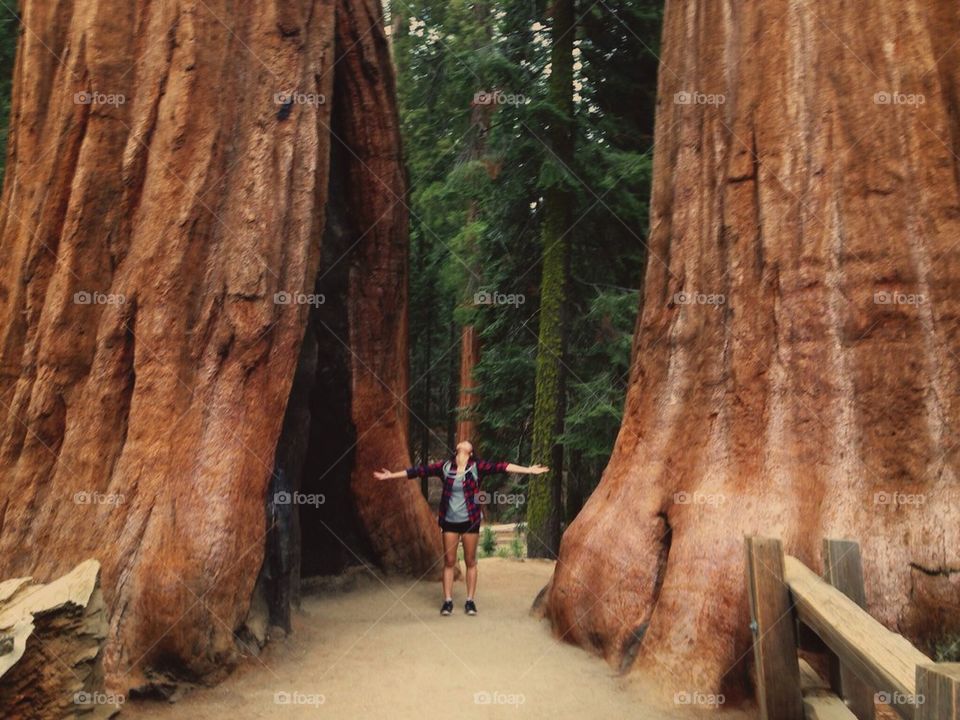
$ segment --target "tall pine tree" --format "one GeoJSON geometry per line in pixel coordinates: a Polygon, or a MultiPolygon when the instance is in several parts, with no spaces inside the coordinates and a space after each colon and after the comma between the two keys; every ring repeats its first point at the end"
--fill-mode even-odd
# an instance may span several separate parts
{"type": "Polygon", "coordinates": [[[553,0],[550,11],[552,44],[547,103],[548,122],[547,133],[548,145],[541,178],[544,185],[544,225],[542,237],[542,267],[532,453],[534,462],[550,464],[551,472],[531,478],[528,485],[527,514],[528,534],[527,543],[528,557],[555,557],[559,549],[560,534],[563,449],[559,441],[565,413],[565,309],[569,256],[573,218],[573,181],[570,176],[574,158],[574,115],[573,50],[576,31],[573,0],[553,0]]]}

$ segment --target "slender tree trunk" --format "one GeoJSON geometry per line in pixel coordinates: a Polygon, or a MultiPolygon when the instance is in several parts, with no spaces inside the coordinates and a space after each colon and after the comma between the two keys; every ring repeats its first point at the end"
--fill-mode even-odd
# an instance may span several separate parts
{"type": "Polygon", "coordinates": [[[469,440],[475,444],[478,440],[476,430],[476,419],[472,408],[477,403],[479,399],[475,391],[474,369],[480,359],[480,344],[476,327],[473,323],[463,326],[461,335],[460,372],[459,417],[457,434],[458,440],[469,440]]]}
{"type": "MultiPolygon", "coordinates": [[[[456,446],[457,415],[456,400],[458,396],[458,357],[453,353],[449,353],[445,399],[446,401],[444,405],[447,409],[447,425],[446,430],[447,448],[452,449],[456,446]]],[[[456,339],[458,330],[456,322],[452,318],[448,324],[448,341],[452,347],[456,339]]]]}
{"type": "Polygon", "coordinates": [[[390,32],[388,37],[389,43],[389,48],[391,61],[395,76],[397,76],[399,71],[396,57],[396,48],[398,42],[406,32],[407,14],[408,9],[406,5],[398,2],[389,2],[383,4],[389,6],[390,14],[390,32]]]}
{"type": "MultiPolygon", "coordinates": [[[[478,441],[474,408],[479,402],[474,375],[474,369],[481,358],[481,347],[476,328],[472,321],[462,327],[460,353],[459,416],[457,434],[458,441],[469,440],[475,445],[478,441]]],[[[487,138],[493,116],[496,110],[496,104],[491,102],[480,102],[475,98],[471,106],[471,119],[466,157],[470,161],[481,161],[486,154],[487,138]]],[[[479,239],[471,228],[464,246],[466,260],[469,270],[462,302],[469,307],[475,303],[475,295],[483,282],[481,266],[477,259],[479,239]]],[[[490,4],[476,1],[473,5],[474,18],[482,31],[480,36],[484,45],[492,40],[492,14],[490,4]]],[[[466,224],[471,227],[480,213],[477,200],[470,200],[466,215],[466,224]]],[[[478,92],[485,93],[488,88],[479,88],[478,92]]]]}
{"type": "Polygon", "coordinates": [[[547,163],[551,180],[545,191],[545,198],[538,346],[532,451],[533,461],[551,466],[551,472],[529,478],[527,503],[528,557],[556,557],[560,542],[561,494],[563,454],[557,439],[562,431],[565,408],[564,365],[565,307],[573,200],[566,175],[573,162],[574,147],[573,66],[573,48],[575,33],[574,3],[570,0],[554,0],[551,6],[552,24],[551,73],[549,81],[550,119],[547,163]]]}
{"type": "Polygon", "coordinates": [[[328,160],[332,141],[349,144],[345,200],[364,240],[347,260],[355,270],[348,295],[325,300],[348,305],[350,333],[342,339],[352,357],[352,406],[342,419],[357,429],[354,503],[385,568],[426,570],[440,553],[428,510],[412,482],[389,494],[391,516],[365,481],[375,467],[406,462],[405,216],[399,159],[391,70],[375,1],[229,3],[224,0],[106,3],[91,0],[25,0],[15,76],[9,154],[0,219],[0,578],[29,574],[46,581],[90,556],[99,560],[111,624],[104,659],[108,682],[116,690],[218,678],[237,655],[233,631],[242,625],[264,552],[266,492],[318,269],[328,190],[328,160]],[[332,108],[342,115],[343,138],[331,137],[332,108]]]}
{"type": "Polygon", "coordinates": [[[583,505],[585,497],[585,484],[583,479],[584,467],[581,450],[575,450],[570,453],[569,461],[567,465],[565,503],[565,520],[568,525],[576,517],[583,505]]]}
{"type": "Polygon", "coordinates": [[[661,72],[649,261],[623,424],[603,480],[566,533],[545,608],[557,632],[623,666],[630,664],[662,679],[666,693],[723,691],[729,699],[746,678],[751,639],[744,579],[743,535],[755,533],[783,538],[787,551],[818,568],[822,538],[852,538],[862,546],[868,608],[876,618],[921,644],[960,632],[960,487],[957,476],[960,411],[960,296],[960,214],[960,100],[960,17],[954,0],[878,1],[868,6],[837,2],[712,3],[671,1],[667,4],[661,72]]]}

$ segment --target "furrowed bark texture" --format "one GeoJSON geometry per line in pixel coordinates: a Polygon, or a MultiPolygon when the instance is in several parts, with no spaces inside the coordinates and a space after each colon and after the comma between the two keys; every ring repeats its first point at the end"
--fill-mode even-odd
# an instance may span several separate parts
{"type": "Polygon", "coordinates": [[[416,483],[402,480],[388,487],[371,477],[373,468],[408,465],[408,384],[406,288],[407,266],[407,205],[392,68],[377,0],[338,0],[337,43],[346,50],[337,79],[338,110],[348,152],[347,211],[359,236],[351,258],[349,310],[352,381],[352,418],[357,431],[356,458],[350,484],[361,523],[380,562],[387,570],[439,575],[441,553],[440,536],[435,520],[416,483]]]}
{"type": "Polygon", "coordinates": [[[922,645],[960,630],[960,487],[956,476],[960,387],[958,125],[960,73],[958,6],[945,0],[870,3],[812,2],[723,3],[667,1],[659,98],[649,260],[623,425],[600,485],[563,538],[560,559],[543,607],[559,633],[625,667],[630,665],[661,678],[669,693],[742,689],[751,649],[742,554],[744,533],[783,537],[787,551],[817,569],[822,538],[852,538],[862,545],[869,612],[922,645]]]}
{"type": "MultiPolygon", "coordinates": [[[[397,399],[405,394],[405,231],[402,206],[383,211],[406,191],[400,170],[391,71],[374,1],[238,3],[225,0],[113,3],[94,0],[25,0],[15,75],[9,154],[0,235],[0,576],[56,577],[84,557],[99,559],[110,626],[104,661],[108,684],[115,689],[154,686],[181,679],[214,680],[236,655],[234,632],[243,621],[263,554],[265,494],[309,307],[295,295],[312,293],[318,272],[331,142],[350,144],[348,199],[362,244],[347,260],[371,286],[352,285],[349,297],[327,298],[351,306],[350,336],[326,341],[347,343],[356,357],[353,418],[360,443],[357,477],[384,463],[405,461],[406,433],[397,399]],[[330,135],[333,112],[347,116],[345,138],[330,135]],[[386,285],[386,314],[369,298],[386,285]]],[[[412,490],[393,499],[396,514],[405,520],[377,560],[392,570],[424,563],[435,542],[425,502],[412,490]]],[[[364,513],[365,494],[355,494],[356,511],[364,513]]]]}
{"type": "Polygon", "coordinates": [[[101,653],[107,630],[106,614],[99,582],[99,564],[89,559],[68,573],[46,585],[35,584],[30,577],[0,581],[0,705],[4,710],[4,717],[26,720],[71,717],[81,714],[90,718],[111,717],[123,702],[123,698],[108,698],[100,693],[102,681],[101,653]]]}

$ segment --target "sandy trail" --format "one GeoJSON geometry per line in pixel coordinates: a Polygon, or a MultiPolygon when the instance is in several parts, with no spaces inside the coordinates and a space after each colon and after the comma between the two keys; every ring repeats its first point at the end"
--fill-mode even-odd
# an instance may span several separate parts
{"type": "MultiPolygon", "coordinates": [[[[489,558],[480,560],[479,615],[470,618],[463,613],[464,585],[459,581],[455,588],[456,613],[450,617],[439,616],[439,583],[398,578],[381,581],[368,574],[349,592],[329,592],[304,598],[302,612],[295,615],[293,636],[284,641],[270,643],[261,657],[248,659],[227,681],[214,688],[195,690],[175,704],[153,701],[127,702],[120,718],[213,720],[275,718],[391,718],[407,719],[514,718],[520,720],[539,718],[632,718],[636,720],[707,717],[685,706],[648,706],[637,681],[619,678],[604,662],[578,648],[553,639],[546,623],[528,615],[531,601],[551,575],[553,562],[489,558]]],[[[745,720],[753,715],[725,712],[723,720],[745,720]]]]}

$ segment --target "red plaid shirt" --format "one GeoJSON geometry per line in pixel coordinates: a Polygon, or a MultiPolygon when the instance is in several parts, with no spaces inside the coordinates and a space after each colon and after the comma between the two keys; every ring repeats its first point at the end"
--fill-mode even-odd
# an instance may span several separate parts
{"type": "MultiPolygon", "coordinates": [[[[480,480],[489,475],[507,472],[507,462],[496,462],[481,460],[470,460],[467,465],[463,483],[464,493],[469,519],[472,524],[479,523],[482,517],[481,506],[483,499],[476,496],[480,493],[480,480]]],[[[457,472],[455,460],[442,461],[408,468],[406,472],[408,478],[421,477],[419,478],[436,477],[443,479],[443,488],[439,508],[438,522],[443,520],[448,509],[457,472]]]]}

